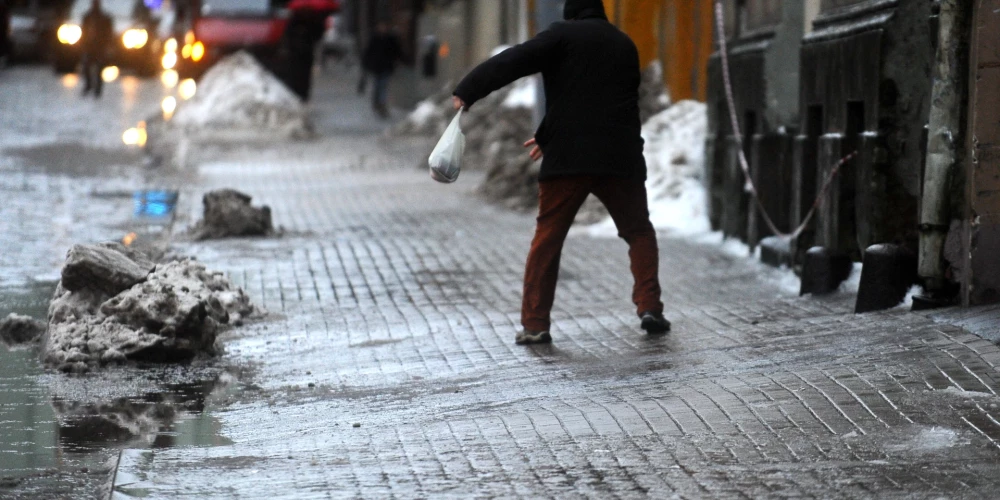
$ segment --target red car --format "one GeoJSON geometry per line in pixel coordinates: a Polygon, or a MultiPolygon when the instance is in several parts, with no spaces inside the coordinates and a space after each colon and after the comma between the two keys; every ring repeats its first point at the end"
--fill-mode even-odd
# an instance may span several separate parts
{"type": "MultiPolygon", "coordinates": [[[[191,27],[183,36],[166,43],[162,66],[167,69],[176,69],[182,77],[199,77],[218,60],[239,50],[250,52],[263,64],[278,74],[285,65],[296,43],[289,38],[293,31],[288,28],[299,20],[304,9],[322,8],[335,10],[340,6],[331,0],[295,0],[285,5],[273,3],[269,0],[202,0],[192,4],[190,19],[186,23],[191,27]]],[[[316,12],[323,20],[331,10],[316,12]]]]}

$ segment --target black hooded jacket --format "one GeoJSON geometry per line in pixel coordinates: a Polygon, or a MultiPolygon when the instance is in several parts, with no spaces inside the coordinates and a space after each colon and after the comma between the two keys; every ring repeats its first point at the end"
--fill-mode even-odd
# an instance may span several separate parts
{"type": "Polygon", "coordinates": [[[402,50],[400,40],[395,34],[390,32],[381,34],[377,33],[373,34],[364,52],[362,59],[362,65],[365,70],[375,74],[390,74],[394,71],[396,63],[401,60],[402,54],[402,50]]]}
{"type": "Polygon", "coordinates": [[[641,78],[638,51],[630,38],[607,21],[602,8],[584,8],[577,19],[554,24],[531,40],[507,50],[476,67],[460,83],[454,93],[470,107],[482,98],[524,76],[539,73],[543,75],[546,101],[546,116],[534,135],[544,154],[539,179],[570,175],[608,175],[645,178],[646,173],[638,103],[638,90],[641,78]]]}
{"type": "Polygon", "coordinates": [[[82,21],[82,35],[80,44],[84,53],[92,56],[105,57],[108,55],[108,51],[112,49],[114,41],[114,35],[113,22],[110,16],[102,10],[91,8],[85,14],[82,21]]]}

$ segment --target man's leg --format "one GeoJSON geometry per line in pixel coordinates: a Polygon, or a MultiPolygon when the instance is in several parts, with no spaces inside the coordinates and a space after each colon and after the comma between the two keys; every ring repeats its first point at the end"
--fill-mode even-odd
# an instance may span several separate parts
{"type": "Polygon", "coordinates": [[[558,276],[561,252],[565,238],[579,209],[590,192],[591,177],[581,177],[575,176],[539,181],[539,211],[535,234],[527,260],[524,281],[522,309],[522,324],[525,329],[537,332],[547,331],[550,327],[550,312],[553,304],[558,276]]]}
{"type": "Polygon", "coordinates": [[[661,289],[658,277],[659,255],[655,231],[649,219],[647,196],[644,180],[636,179],[607,177],[595,183],[594,194],[604,204],[616,225],[619,236],[628,243],[632,274],[634,278],[633,301],[636,305],[638,314],[651,313],[658,315],[662,314],[661,289]]]}

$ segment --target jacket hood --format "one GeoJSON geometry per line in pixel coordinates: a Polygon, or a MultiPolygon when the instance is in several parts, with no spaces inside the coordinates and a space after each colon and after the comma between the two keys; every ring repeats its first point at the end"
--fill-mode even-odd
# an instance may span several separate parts
{"type": "Polygon", "coordinates": [[[602,0],[566,0],[564,7],[564,19],[568,20],[592,18],[598,18],[607,19],[602,0]]]}

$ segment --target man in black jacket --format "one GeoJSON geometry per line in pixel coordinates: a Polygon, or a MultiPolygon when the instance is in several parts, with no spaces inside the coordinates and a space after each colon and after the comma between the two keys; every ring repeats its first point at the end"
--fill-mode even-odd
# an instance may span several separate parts
{"type": "Polygon", "coordinates": [[[608,22],[601,0],[567,0],[564,9],[565,22],[557,23],[527,42],[504,51],[472,70],[454,91],[455,109],[472,106],[480,99],[522,77],[540,72],[543,76],[546,100],[546,114],[533,139],[525,143],[534,161],[544,157],[539,176],[539,212],[535,235],[526,265],[521,320],[524,328],[515,338],[517,344],[551,343],[549,314],[553,304],[562,246],[577,211],[591,192],[607,207],[621,236],[628,244],[634,282],[633,297],[643,329],[651,333],[669,332],[670,324],[662,315],[663,307],[658,276],[658,250],[655,231],[650,223],[645,186],[646,173],[638,101],[640,74],[638,51],[630,38],[608,22]]]}
{"type": "Polygon", "coordinates": [[[100,0],[92,0],[91,8],[84,16],[82,23],[82,32],[80,42],[82,51],[81,58],[82,71],[84,75],[85,86],[83,93],[85,95],[92,90],[97,98],[101,97],[103,82],[101,73],[107,61],[108,56],[114,42],[114,34],[112,20],[102,9],[100,0]]]}

